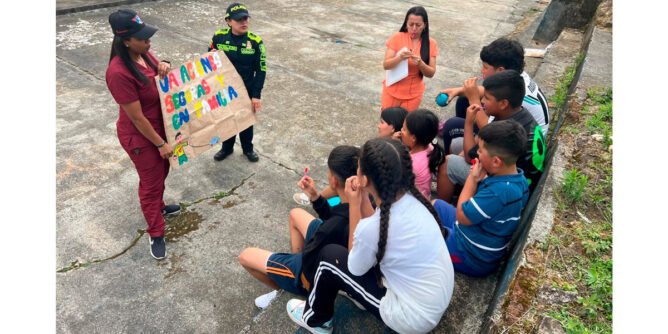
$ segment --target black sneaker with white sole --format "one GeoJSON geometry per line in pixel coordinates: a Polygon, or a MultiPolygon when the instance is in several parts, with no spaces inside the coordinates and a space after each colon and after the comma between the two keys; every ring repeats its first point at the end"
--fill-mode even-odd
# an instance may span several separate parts
{"type": "Polygon", "coordinates": [[[166,205],[162,210],[162,215],[165,216],[175,216],[180,214],[181,209],[180,205],[176,204],[168,204],[170,205],[166,205]]]}
{"type": "Polygon", "coordinates": [[[150,250],[151,256],[158,260],[161,260],[166,258],[166,246],[164,238],[164,236],[154,238],[149,236],[150,246],[150,250]]]}

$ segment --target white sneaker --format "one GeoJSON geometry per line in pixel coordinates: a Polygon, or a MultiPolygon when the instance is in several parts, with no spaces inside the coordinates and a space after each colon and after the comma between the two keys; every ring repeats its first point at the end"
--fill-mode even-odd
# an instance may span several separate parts
{"type": "Polygon", "coordinates": [[[274,290],[270,292],[260,296],[255,299],[255,305],[260,308],[263,309],[267,308],[271,303],[278,295],[278,290],[274,290]]]}
{"type": "Polygon", "coordinates": [[[351,295],[346,292],[342,290],[340,290],[339,289],[338,294],[347,298],[358,308],[361,310],[366,311],[365,307],[360,303],[354,299],[351,295]]]}
{"type": "Polygon", "coordinates": [[[293,194],[293,200],[298,204],[304,206],[308,206],[310,203],[310,201],[307,195],[301,192],[299,193],[297,193],[293,194]]]}
{"type": "Polygon", "coordinates": [[[287,311],[291,320],[307,330],[311,333],[316,334],[328,334],[332,333],[333,329],[332,320],[327,321],[322,327],[310,327],[302,320],[302,316],[304,311],[305,305],[305,301],[297,299],[292,299],[288,301],[286,307],[287,311]]]}

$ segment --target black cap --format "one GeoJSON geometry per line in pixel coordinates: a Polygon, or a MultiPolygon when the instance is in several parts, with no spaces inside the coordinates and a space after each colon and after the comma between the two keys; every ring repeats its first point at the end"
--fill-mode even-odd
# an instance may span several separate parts
{"type": "Polygon", "coordinates": [[[247,7],[245,5],[238,3],[231,3],[233,4],[229,5],[226,11],[225,19],[229,18],[234,20],[236,21],[241,19],[245,17],[250,17],[247,7]]]}
{"type": "Polygon", "coordinates": [[[112,28],[114,35],[123,38],[133,37],[139,39],[145,40],[150,38],[157,30],[157,28],[147,25],[141,20],[135,11],[128,9],[121,9],[109,15],[109,22],[112,28]]]}

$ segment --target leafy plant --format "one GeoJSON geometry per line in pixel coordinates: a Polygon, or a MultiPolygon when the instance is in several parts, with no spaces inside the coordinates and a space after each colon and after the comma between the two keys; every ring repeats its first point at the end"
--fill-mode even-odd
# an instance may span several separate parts
{"type": "Polygon", "coordinates": [[[582,322],[577,316],[573,316],[564,309],[557,312],[551,312],[547,314],[559,321],[562,325],[568,334],[575,333],[590,333],[582,322]]]}
{"type": "Polygon", "coordinates": [[[565,196],[568,201],[572,203],[576,203],[580,201],[584,193],[586,187],[588,183],[588,176],[584,174],[577,170],[577,168],[574,168],[566,172],[563,184],[562,185],[562,192],[565,196]]]}

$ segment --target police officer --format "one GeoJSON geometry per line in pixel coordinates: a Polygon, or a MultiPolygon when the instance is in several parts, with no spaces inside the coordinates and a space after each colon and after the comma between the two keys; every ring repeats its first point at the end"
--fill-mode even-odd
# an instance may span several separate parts
{"type": "MultiPolygon", "coordinates": [[[[261,38],[249,31],[250,17],[247,7],[239,3],[233,3],[226,9],[225,20],[229,27],[216,31],[209,46],[208,51],[217,50],[223,51],[241,76],[252,102],[253,112],[261,111],[261,91],[263,87],[266,75],[266,50],[261,38]]],[[[253,135],[253,125],[239,133],[240,140],[244,155],[252,162],[258,162],[259,156],[254,152],[252,143],[253,135]]],[[[221,150],[214,155],[215,161],[221,161],[233,153],[236,136],[234,136],[223,142],[221,150]]]]}

